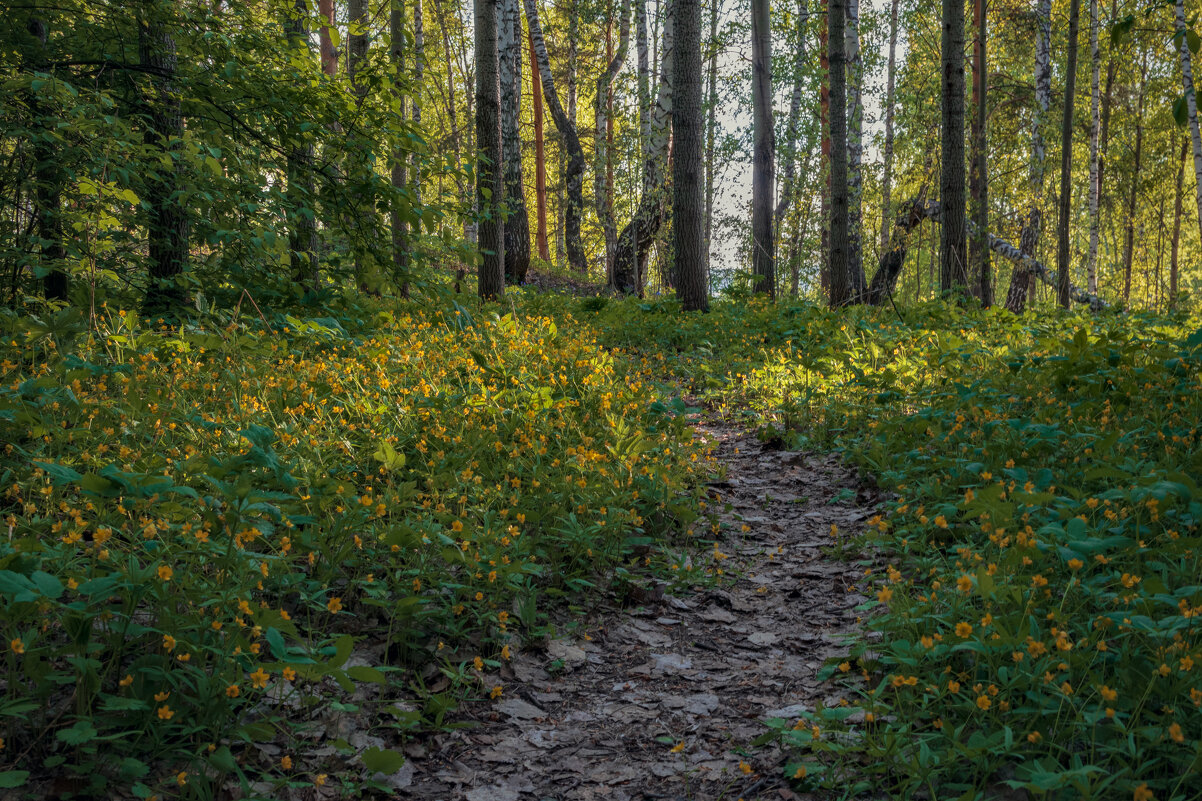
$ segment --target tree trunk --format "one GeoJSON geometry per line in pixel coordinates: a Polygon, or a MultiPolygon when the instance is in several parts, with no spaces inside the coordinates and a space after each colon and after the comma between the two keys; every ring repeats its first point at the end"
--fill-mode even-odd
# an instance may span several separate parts
{"type": "Polygon", "coordinates": [[[715,191],[715,153],[717,122],[717,64],[719,52],[719,45],[717,37],[718,27],[718,18],[721,0],[710,0],[710,27],[707,92],[706,153],[705,159],[706,179],[705,238],[704,248],[707,265],[707,276],[710,271],[710,262],[712,251],[713,215],[715,191]]]}
{"type": "Polygon", "coordinates": [[[504,190],[503,157],[501,132],[498,45],[498,7],[500,0],[474,0],[476,107],[475,121],[478,150],[476,166],[476,193],[480,219],[478,240],[482,258],[478,273],[478,294],[482,300],[498,300],[504,293],[504,224],[503,220],[504,190]]]}
{"type": "Polygon", "coordinates": [[[775,188],[773,99],[772,80],[771,20],[768,0],[751,0],[752,103],[753,113],[752,236],[754,289],[775,299],[775,256],[773,228],[773,195],[775,188]]]}
{"type": "MultiPolygon", "coordinates": [[[[43,272],[43,294],[47,299],[65,301],[68,296],[68,275],[63,269],[66,256],[63,237],[61,214],[61,193],[65,178],[50,132],[55,124],[48,118],[49,110],[43,107],[36,92],[29,91],[25,96],[31,118],[31,127],[36,126],[45,132],[33,137],[32,150],[34,177],[34,213],[40,245],[39,266],[43,272]]],[[[47,50],[48,30],[45,21],[38,17],[29,17],[26,29],[34,41],[33,55],[28,62],[29,71],[40,73],[48,72],[51,66],[47,50]]]]}
{"type": "Polygon", "coordinates": [[[1140,83],[1138,93],[1136,123],[1136,138],[1134,150],[1134,161],[1127,212],[1125,245],[1124,252],[1124,280],[1123,299],[1124,305],[1129,303],[1132,278],[1135,220],[1137,209],[1139,182],[1142,158],[1143,128],[1146,88],[1146,54],[1142,61],[1140,71],[1140,83]]]}
{"type": "Polygon", "coordinates": [[[845,306],[855,301],[850,273],[848,240],[849,236],[847,116],[845,34],[846,0],[829,0],[827,17],[828,39],[831,159],[830,163],[831,205],[829,246],[830,303],[833,308],[845,306]]]}
{"type": "Polygon", "coordinates": [[[866,289],[866,283],[863,262],[863,172],[862,168],[863,140],[862,130],[863,116],[862,92],[863,74],[859,30],[859,0],[846,0],[847,20],[845,28],[846,50],[847,123],[848,183],[848,277],[850,284],[849,292],[853,302],[861,302],[866,289]]]}
{"type": "Polygon", "coordinates": [[[895,225],[891,227],[891,239],[888,247],[882,249],[878,267],[867,292],[867,303],[876,306],[880,306],[891,300],[899,276],[904,266],[907,253],[910,233],[924,220],[934,213],[928,211],[924,188],[917,198],[900,211],[895,225]]]}
{"type": "MultiPolygon", "coordinates": [[[[1038,0],[1036,15],[1037,31],[1034,75],[1036,104],[1032,125],[1032,152],[1029,172],[1032,198],[1020,237],[1019,250],[1025,255],[1034,257],[1042,223],[1044,179],[1046,168],[1046,156],[1043,131],[1050,102],[1050,22],[1051,0],[1038,0]]],[[[1024,272],[1024,262],[1015,262],[1006,301],[1006,308],[1016,314],[1024,310],[1029,293],[1033,292],[1034,279],[1024,272]]]]}
{"type": "Polygon", "coordinates": [[[1097,262],[1100,221],[1099,210],[1100,184],[1099,155],[1100,117],[1100,93],[1099,89],[1100,67],[1098,0],[1090,0],[1091,95],[1089,202],[1090,238],[1087,260],[1087,279],[1088,291],[1093,294],[1097,294],[1097,262]]]}
{"type": "MultiPolygon", "coordinates": [[[[391,256],[395,277],[400,283],[402,295],[408,292],[409,248],[409,233],[406,215],[402,214],[399,198],[394,198],[390,216],[391,256]]],[[[394,75],[398,86],[404,78],[405,69],[403,24],[404,16],[403,0],[389,0],[389,24],[390,40],[389,55],[394,75]]],[[[406,154],[398,145],[391,154],[390,179],[395,195],[399,195],[407,185],[406,154]]],[[[399,108],[398,114],[403,118],[404,100],[397,88],[393,93],[399,108]]],[[[458,151],[458,135],[453,127],[456,153],[458,151]]],[[[450,77],[448,57],[448,79],[450,77]]]]}
{"type": "Polygon", "coordinates": [[[685,311],[708,310],[709,302],[705,271],[704,236],[703,140],[700,0],[675,0],[676,13],[675,26],[676,45],[673,54],[673,128],[675,143],[672,162],[673,196],[672,221],[674,264],[678,296],[685,311]]]}
{"type": "Polygon", "coordinates": [[[973,274],[977,280],[976,294],[984,308],[993,305],[990,254],[984,235],[989,230],[987,152],[987,120],[988,74],[986,54],[987,16],[986,0],[974,0],[975,27],[973,73],[975,115],[971,129],[972,151],[971,155],[970,192],[972,197],[973,215],[978,233],[971,239],[969,258],[973,274]]]}
{"type": "Polygon", "coordinates": [[[595,204],[604,235],[605,245],[605,272],[608,282],[612,282],[618,234],[612,206],[612,168],[608,145],[610,122],[608,114],[612,99],[612,83],[624,63],[629,47],[630,17],[630,0],[623,0],[620,12],[618,47],[597,81],[594,108],[596,133],[594,183],[595,204]]]}
{"type": "Polygon", "coordinates": [[[1196,98],[1192,72],[1191,53],[1187,41],[1184,11],[1184,0],[1175,0],[1175,20],[1184,94],[1193,147],[1199,231],[1202,237],[1202,134],[1200,134],[1196,98]]]}
{"type": "Polygon", "coordinates": [[[793,81],[789,115],[787,119],[783,152],[783,175],[780,185],[779,196],[774,213],[775,236],[778,242],[784,238],[783,227],[785,217],[796,193],[796,168],[799,151],[799,134],[803,84],[807,69],[807,55],[806,36],[809,20],[808,0],[798,0],[797,7],[796,41],[793,47],[793,81]]]}
{"type": "MultiPolygon", "coordinates": [[[[563,140],[567,155],[567,163],[565,173],[566,195],[564,228],[568,261],[572,269],[587,274],[587,264],[580,237],[581,216],[583,208],[583,184],[584,156],[575,124],[562,107],[557,93],[535,0],[525,0],[524,4],[531,37],[533,42],[545,99],[553,120],[563,140]]],[[[570,88],[574,82],[574,76],[569,83],[570,88]]]]}
{"type": "Polygon", "coordinates": [[[941,111],[942,116],[941,151],[941,214],[943,222],[940,247],[940,290],[946,292],[959,287],[967,288],[967,271],[964,156],[964,9],[963,0],[942,0],[943,22],[941,46],[942,79],[941,111]]]}
{"type": "Polygon", "coordinates": [[[821,159],[822,191],[821,214],[819,286],[821,293],[831,297],[832,284],[830,271],[831,259],[830,249],[832,206],[831,201],[832,179],[832,149],[830,111],[830,89],[829,0],[820,0],[827,13],[822,13],[819,34],[820,84],[819,101],[821,136],[821,159]]]}
{"type": "Polygon", "coordinates": [[[318,0],[318,9],[322,22],[319,33],[320,55],[321,65],[323,73],[330,77],[334,77],[337,73],[338,67],[338,53],[333,43],[330,31],[335,25],[335,7],[334,0],[318,0]]]}
{"type": "Polygon", "coordinates": [[[883,150],[882,203],[882,218],[880,238],[880,251],[884,255],[891,240],[890,229],[892,222],[892,183],[894,132],[894,105],[896,64],[895,60],[898,28],[899,0],[892,0],[891,7],[885,109],[885,134],[883,150]]]}
{"type": "Polygon", "coordinates": [[[178,50],[164,18],[174,7],[156,0],[142,0],[143,15],[139,23],[139,47],[141,63],[149,74],[151,91],[145,101],[148,114],[148,126],[143,137],[147,148],[159,158],[150,157],[145,201],[149,209],[148,232],[149,280],[144,303],[145,311],[150,314],[170,312],[186,302],[187,294],[179,282],[188,260],[189,236],[189,220],[184,200],[180,172],[184,130],[180,99],[175,83],[178,50]]]}
{"type": "MultiPolygon", "coordinates": [[[[350,29],[348,40],[348,61],[347,72],[356,101],[357,107],[361,109],[366,100],[368,89],[367,83],[362,76],[366,63],[370,37],[368,29],[368,0],[347,0],[350,29]]],[[[365,219],[369,229],[374,228],[372,224],[372,214],[366,202],[362,186],[369,180],[372,169],[370,144],[364,136],[348,137],[347,149],[348,157],[347,171],[353,210],[346,220],[348,230],[362,226],[365,219]]],[[[352,241],[352,248],[355,278],[361,289],[366,289],[364,256],[375,237],[369,233],[359,242],[352,241]]],[[[404,99],[401,98],[403,117],[404,99]]]]}
{"type": "Polygon", "coordinates": [[[546,262],[550,263],[547,223],[547,196],[543,109],[540,71],[533,66],[536,62],[532,36],[528,38],[531,69],[530,68],[532,92],[533,118],[535,142],[536,194],[537,226],[536,240],[539,258],[546,262]]]}
{"type": "Polygon", "coordinates": [[[672,139],[669,125],[673,112],[675,29],[674,19],[676,6],[674,0],[668,0],[665,7],[657,96],[650,113],[642,176],[642,195],[632,219],[620,233],[615,254],[614,287],[627,294],[641,293],[646,273],[648,254],[663,221],[666,190],[665,183],[672,139]]]}
{"type": "MultiPolygon", "coordinates": [[[[1109,126],[1112,106],[1113,88],[1117,72],[1118,63],[1115,57],[1113,42],[1108,50],[1108,56],[1107,75],[1101,101],[1101,126],[1099,140],[1099,165],[1098,170],[1099,204],[1108,208],[1105,186],[1105,179],[1106,157],[1109,140],[1109,126]]],[[[1112,0],[1112,5],[1110,21],[1114,23],[1117,17],[1118,9],[1118,0],[1112,0]]],[[[1110,219],[1113,224],[1113,214],[1110,219]]]]}
{"type": "Polygon", "coordinates": [[[1182,142],[1180,167],[1177,172],[1175,187],[1174,224],[1171,246],[1169,298],[1169,309],[1176,312],[1178,299],[1179,261],[1179,246],[1183,205],[1183,189],[1185,165],[1189,150],[1189,142],[1182,142]]]}
{"type": "Polygon", "coordinates": [[[1057,289],[1058,299],[1062,308],[1068,309],[1070,305],[1070,250],[1071,198],[1072,136],[1079,25],[1079,0],[1070,0],[1069,33],[1061,139],[1061,172],[1059,204],[1057,266],[1059,278],[1057,289]]]}
{"type": "Polygon", "coordinates": [[[519,0],[499,0],[499,20],[498,53],[501,107],[502,152],[507,213],[505,221],[505,281],[511,285],[521,284],[525,280],[529,267],[530,251],[529,221],[524,196],[522,146],[519,127],[521,119],[521,58],[523,42],[519,0]]]}

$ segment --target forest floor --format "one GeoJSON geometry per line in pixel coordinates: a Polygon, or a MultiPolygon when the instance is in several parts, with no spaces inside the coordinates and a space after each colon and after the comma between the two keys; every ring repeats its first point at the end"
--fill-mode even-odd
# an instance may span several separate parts
{"type": "Polygon", "coordinates": [[[714,550],[725,569],[722,583],[694,594],[675,595],[654,589],[624,606],[612,598],[597,605],[571,636],[514,654],[501,701],[479,701],[461,708],[457,720],[471,726],[439,735],[409,752],[405,797],[478,801],[633,799],[803,799],[785,784],[785,753],[776,747],[749,748],[769,717],[794,720],[820,702],[828,707],[841,701],[817,676],[825,660],[838,654],[859,620],[856,607],[867,599],[858,591],[864,565],[829,555],[841,532],[855,531],[872,513],[878,495],[835,457],[776,450],[728,423],[710,417],[697,422],[698,431],[713,444],[723,470],[709,489],[722,524],[714,550]]]}

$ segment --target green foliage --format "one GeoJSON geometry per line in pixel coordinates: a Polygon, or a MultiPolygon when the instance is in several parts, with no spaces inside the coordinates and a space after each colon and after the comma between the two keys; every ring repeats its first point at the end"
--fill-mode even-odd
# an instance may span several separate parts
{"type": "Polygon", "coordinates": [[[550,604],[640,570],[673,562],[671,533],[692,532],[699,508],[693,488],[704,462],[683,416],[563,316],[475,314],[454,305],[432,310],[360,307],[337,317],[211,315],[178,328],[150,327],[128,313],[100,308],[94,330],[57,318],[0,318],[0,517],[7,535],[0,540],[1,734],[14,756],[0,783],[18,787],[52,770],[91,795],[199,792],[229,776],[280,783],[395,772],[404,759],[390,750],[343,747],[335,757],[310,757],[305,746],[325,713],[357,714],[364,724],[410,732],[441,724],[460,692],[499,684],[486,676],[506,658],[511,635],[541,636],[550,604]],[[261,763],[252,744],[278,738],[287,743],[290,765],[261,763]],[[356,693],[374,684],[426,697],[420,712],[394,705],[395,693],[356,693]],[[430,665],[440,666],[460,689],[427,688],[430,665]]]}
{"type": "Polygon", "coordinates": [[[894,495],[860,542],[891,562],[865,579],[867,636],[825,670],[855,702],[817,711],[804,721],[778,721],[767,735],[797,750],[787,774],[848,795],[870,791],[897,797],[977,798],[1019,787],[1043,798],[1192,798],[1202,740],[1202,646],[1196,620],[1202,613],[1200,576],[1202,340],[1196,321],[1127,314],[1016,318],[999,311],[969,312],[935,302],[907,310],[904,322],[890,312],[860,309],[838,314],[805,306],[771,308],[755,300],[659,325],[655,308],[594,311],[609,340],[640,347],[648,365],[665,365],[714,401],[752,411],[766,435],[840,448],[894,495]]]}

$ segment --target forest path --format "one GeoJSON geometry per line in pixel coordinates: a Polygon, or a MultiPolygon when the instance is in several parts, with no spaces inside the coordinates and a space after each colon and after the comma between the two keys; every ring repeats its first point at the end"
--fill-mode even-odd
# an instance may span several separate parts
{"type": "Polygon", "coordinates": [[[837,702],[816,674],[856,624],[863,567],[823,555],[835,524],[841,533],[860,529],[876,499],[836,457],[772,450],[738,428],[710,419],[696,425],[726,468],[725,478],[711,484],[711,501],[720,511],[723,524],[717,548],[727,557],[721,564],[738,580],[691,595],[650,597],[632,609],[604,606],[582,625],[577,639],[550,642],[546,653],[523,649],[504,670],[504,698],[465,706],[455,718],[474,721],[475,726],[445,734],[410,753],[411,781],[399,797],[472,801],[690,799],[798,799],[782,779],[783,756],[776,748],[746,750],[751,741],[766,730],[759,721],[768,717],[795,718],[799,709],[813,710],[816,701],[837,702]]]}

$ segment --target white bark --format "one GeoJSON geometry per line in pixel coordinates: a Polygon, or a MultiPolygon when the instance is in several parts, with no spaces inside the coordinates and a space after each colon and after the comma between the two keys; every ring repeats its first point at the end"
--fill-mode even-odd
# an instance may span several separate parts
{"type": "Polygon", "coordinates": [[[1187,41],[1184,11],[1184,0],[1175,0],[1175,23],[1178,36],[1178,48],[1180,59],[1184,92],[1192,141],[1196,182],[1196,195],[1199,217],[1198,221],[1200,234],[1202,236],[1202,135],[1200,135],[1195,90],[1192,73],[1191,54],[1187,41]]]}

